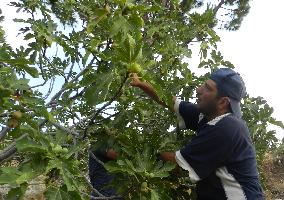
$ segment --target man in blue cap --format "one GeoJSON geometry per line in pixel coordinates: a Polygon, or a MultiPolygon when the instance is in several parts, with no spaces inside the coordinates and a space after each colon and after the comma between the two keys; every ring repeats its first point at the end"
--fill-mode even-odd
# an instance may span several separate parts
{"type": "MultiPolygon", "coordinates": [[[[189,172],[189,176],[192,181],[196,183],[196,192],[199,200],[205,200],[209,199],[218,200],[226,199],[233,200],[260,200],[264,198],[258,175],[257,167],[254,148],[251,142],[249,131],[245,122],[241,119],[242,115],[240,107],[240,102],[246,93],[245,85],[240,75],[233,70],[228,68],[221,68],[212,73],[211,77],[200,86],[197,90],[197,104],[182,101],[174,96],[174,103],[173,110],[176,112],[179,119],[179,127],[189,129],[196,131],[196,135],[189,143],[179,150],[175,152],[162,152],[160,155],[161,159],[175,163],[189,172]]],[[[149,83],[140,81],[135,73],[132,77],[132,85],[140,88],[161,105],[165,105],[158,97],[154,89],[149,83]]]]}

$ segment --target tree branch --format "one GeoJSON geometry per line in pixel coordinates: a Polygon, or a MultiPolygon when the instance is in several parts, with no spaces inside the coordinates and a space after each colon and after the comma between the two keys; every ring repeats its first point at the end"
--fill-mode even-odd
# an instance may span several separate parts
{"type": "Polygon", "coordinates": [[[103,110],[108,106],[116,99],[121,95],[121,91],[124,85],[127,80],[128,76],[128,74],[126,74],[126,75],[120,86],[118,90],[115,94],[105,105],[100,108],[92,115],[90,120],[87,125],[86,129],[84,130],[84,134],[83,138],[85,138],[87,134],[88,127],[93,124],[94,124],[95,117],[96,118],[99,114],[102,110],[103,110]]]}
{"type": "Polygon", "coordinates": [[[82,194],[87,196],[91,198],[91,200],[104,200],[117,199],[122,197],[120,196],[116,196],[104,197],[106,196],[99,197],[95,197],[91,195],[84,192],[79,192],[82,194]]]}
{"type": "Polygon", "coordinates": [[[4,138],[10,129],[9,127],[3,127],[0,133],[0,141],[4,138]]]}
{"type": "Polygon", "coordinates": [[[52,125],[61,130],[68,133],[78,137],[79,135],[80,134],[70,129],[63,127],[65,126],[61,126],[61,125],[56,123],[52,121],[49,121],[52,125]]]}
{"type": "Polygon", "coordinates": [[[91,119],[90,123],[92,123],[96,117],[97,117],[99,113],[112,103],[115,99],[119,97],[121,93],[121,91],[128,77],[128,75],[126,75],[126,76],[122,82],[122,83],[119,88],[117,92],[115,94],[110,100],[109,102],[108,102],[103,106],[99,109],[98,109],[94,115],[91,119]]]}
{"type": "Polygon", "coordinates": [[[11,156],[17,152],[16,146],[16,142],[28,136],[28,134],[26,133],[15,140],[8,146],[3,150],[0,151],[0,163],[1,163],[5,160],[6,160],[11,157],[11,156]]]}
{"type": "Polygon", "coordinates": [[[119,114],[121,112],[117,112],[113,114],[112,114],[107,117],[100,120],[93,122],[97,124],[109,119],[119,114]]]}
{"type": "Polygon", "coordinates": [[[71,99],[69,100],[73,100],[77,98],[78,97],[80,97],[84,94],[85,90],[86,89],[81,89],[83,90],[73,96],[69,98],[71,99]]]}
{"type": "Polygon", "coordinates": [[[222,6],[221,7],[221,8],[226,10],[234,12],[238,10],[239,9],[234,9],[226,8],[222,6]]]}
{"type": "MultiPolygon", "coordinates": [[[[66,89],[66,85],[68,85],[68,83],[64,83],[61,89],[61,90],[56,93],[47,104],[48,105],[52,102],[57,100],[60,96],[66,89]]],[[[88,65],[87,67],[82,70],[79,74],[76,74],[78,75],[74,77],[69,83],[73,83],[75,81],[88,70],[92,67],[92,65],[88,65]]],[[[90,61],[93,62],[93,61],[94,60],[90,61]]]]}
{"type": "Polygon", "coordinates": [[[55,77],[52,77],[51,80],[48,92],[47,93],[44,98],[45,99],[47,99],[51,93],[52,92],[55,80],[55,77]]]}
{"type": "Polygon", "coordinates": [[[46,84],[48,80],[46,78],[42,84],[35,85],[30,87],[30,89],[32,89],[37,87],[44,86],[46,84]]]}
{"type": "Polygon", "coordinates": [[[220,8],[225,2],[225,0],[221,0],[217,6],[215,7],[213,11],[214,15],[216,15],[216,14],[220,8]]]}
{"type": "Polygon", "coordinates": [[[72,64],[69,71],[67,76],[66,79],[65,83],[67,83],[70,78],[72,74],[73,68],[75,64],[76,63],[72,63],[72,64]]]}

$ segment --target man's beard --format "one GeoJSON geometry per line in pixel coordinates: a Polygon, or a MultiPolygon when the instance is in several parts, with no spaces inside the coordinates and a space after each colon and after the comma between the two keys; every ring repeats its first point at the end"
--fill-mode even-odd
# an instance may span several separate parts
{"type": "Polygon", "coordinates": [[[207,104],[202,107],[199,107],[201,114],[202,112],[205,116],[209,116],[216,115],[217,111],[217,108],[216,101],[213,100],[213,101],[208,102],[207,104]]]}

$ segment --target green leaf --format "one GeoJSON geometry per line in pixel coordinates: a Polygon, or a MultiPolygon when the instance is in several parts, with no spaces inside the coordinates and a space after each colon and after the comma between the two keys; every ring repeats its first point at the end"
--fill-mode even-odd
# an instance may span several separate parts
{"type": "Polygon", "coordinates": [[[270,119],[269,122],[270,123],[283,129],[284,129],[284,125],[282,121],[278,121],[274,119],[270,119]]]}
{"type": "Polygon", "coordinates": [[[54,120],[53,116],[49,113],[46,107],[42,106],[37,106],[33,108],[35,112],[35,113],[39,116],[45,117],[44,118],[52,121],[53,120],[54,120]]]}
{"type": "Polygon", "coordinates": [[[110,172],[115,172],[113,173],[121,172],[125,172],[129,174],[130,175],[134,175],[134,172],[128,168],[124,162],[125,161],[121,161],[122,160],[118,161],[118,163],[114,162],[116,161],[112,161],[105,163],[104,167],[110,172]]]}
{"type": "Polygon", "coordinates": [[[70,149],[69,150],[67,154],[65,156],[66,159],[69,159],[72,155],[81,150],[82,150],[82,146],[78,145],[76,146],[75,146],[70,149]]]}
{"type": "Polygon", "coordinates": [[[20,78],[20,79],[14,82],[11,86],[12,89],[29,90],[30,88],[28,84],[29,80],[29,79],[20,78]]]}
{"type": "Polygon", "coordinates": [[[47,200],[81,200],[82,198],[79,193],[80,192],[72,191],[67,191],[67,190],[66,186],[62,186],[61,188],[57,188],[52,186],[48,188],[47,187],[46,193],[45,191],[44,195],[47,200]]]}
{"type": "Polygon", "coordinates": [[[34,67],[24,67],[23,69],[28,73],[34,78],[38,78],[39,76],[39,74],[36,68],[34,67]]]}
{"type": "Polygon", "coordinates": [[[83,55],[82,62],[83,66],[85,66],[88,59],[91,53],[92,52],[87,51],[84,56],[83,55]]]}
{"type": "Polygon", "coordinates": [[[78,183],[78,178],[80,171],[77,167],[75,163],[71,161],[67,160],[60,160],[56,158],[49,161],[46,170],[47,172],[51,171],[53,169],[58,169],[62,177],[67,189],[65,190],[72,191],[79,190],[82,184],[81,185],[80,180],[78,183]],[[77,176],[74,175],[77,174],[77,176]]]}
{"type": "Polygon", "coordinates": [[[46,170],[48,172],[52,170],[53,169],[57,169],[62,170],[62,161],[61,161],[58,159],[54,160],[54,159],[50,160],[49,160],[46,170]]]}
{"type": "Polygon", "coordinates": [[[143,57],[142,52],[142,43],[143,45],[142,40],[138,41],[140,42],[137,42],[134,48],[133,54],[132,56],[132,60],[137,60],[142,59],[142,55],[143,57]]]}
{"type": "Polygon", "coordinates": [[[74,181],[74,176],[67,170],[63,169],[61,172],[61,174],[63,178],[63,180],[66,186],[67,186],[67,190],[69,191],[73,191],[77,189],[75,186],[76,186],[75,179],[74,181]]]}
{"type": "Polygon", "coordinates": [[[208,29],[207,32],[212,38],[214,41],[215,42],[221,41],[220,40],[220,38],[213,29],[208,29]]]}
{"type": "Polygon", "coordinates": [[[25,40],[28,40],[35,37],[34,36],[32,33],[27,33],[24,37],[25,40]]]}
{"type": "Polygon", "coordinates": [[[21,173],[22,172],[18,171],[18,169],[14,167],[3,167],[2,166],[1,171],[7,174],[10,174],[8,173],[16,175],[20,175],[21,173]]]}
{"type": "Polygon", "coordinates": [[[48,113],[47,119],[51,122],[55,122],[56,121],[51,113],[48,113]]]}
{"type": "Polygon", "coordinates": [[[24,183],[19,186],[21,187],[12,188],[8,193],[6,197],[6,200],[9,200],[22,199],[27,189],[28,185],[27,183],[24,183]]]}
{"type": "Polygon", "coordinates": [[[81,85],[84,86],[88,86],[92,84],[94,82],[95,82],[98,75],[99,74],[91,72],[86,74],[85,74],[80,82],[81,85]]]}
{"type": "MultiPolygon", "coordinates": [[[[5,62],[15,67],[20,70],[25,71],[29,74],[34,78],[38,78],[39,76],[37,69],[35,67],[31,67],[27,65],[32,64],[31,61],[24,58],[23,58],[19,57],[21,58],[11,59],[6,59],[2,61],[5,62]]],[[[0,60],[1,62],[1,58],[0,56],[0,60]]]]}
{"type": "Polygon", "coordinates": [[[33,171],[26,171],[28,172],[24,172],[16,179],[16,183],[19,184],[26,183],[26,182],[31,180],[33,178],[37,176],[37,173],[33,171]]]}
{"type": "Polygon", "coordinates": [[[67,200],[68,198],[68,193],[64,191],[63,191],[59,188],[51,187],[50,186],[44,194],[46,199],[49,200],[65,200],[65,199],[67,200]]]}
{"type": "Polygon", "coordinates": [[[110,30],[111,36],[115,36],[116,35],[120,32],[124,35],[126,35],[131,29],[131,28],[127,20],[122,16],[116,16],[114,22],[113,20],[113,25],[112,25],[110,30]]]}
{"type": "Polygon", "coordinates": [[[97,76],[97,80],[95,80],[94,84],[91,84],[91,85],[87,87],[85,94],[87,104],[92,105],[97,105],[105,101],[106,100],[110,85],[113,79],[113,74],[110,72],[102,74],[101,74],[97,76]]]}
{"type": "Polygon", "coordinates": [[[8,185],[15,187],[19,185],[14,181],[21,175],[21,173],[17,168],[13,167],[3,167],[1,168],[2,174],[0,176],[0,184],[10,184],[8,185]]]}
{"type": "Polygon", "coordinates": [[[151,200],[159,200],[160,199],[159,195],[157,191],[153,189],[151,189],[151,200]]]}
{"type": "Polygon", "coordinates": [[[138,31],[144,26],[144,22],[143,17],[142,19],[139,15],[135,14],[132,14],[129,19],[128,22],[132,25],[133,29],[137,29],[138,31]]]}
{"type": "Polygon", "coordinates": [[[37,53],[37,51],[34,51],[30,56],[31,63],[32,61],[34,63],[36,59],[37,53]]]}
{"type": "Polygon", "coordinates": [[[35,142],[36,141],[31,140],[26,137],[22,139],[17,141],[16,146],[17,150],[21,152],[31,152],[33,153],[38,152],[42,153],[47,151],[46,147],[45,147],[40,144],[35,142]]]}

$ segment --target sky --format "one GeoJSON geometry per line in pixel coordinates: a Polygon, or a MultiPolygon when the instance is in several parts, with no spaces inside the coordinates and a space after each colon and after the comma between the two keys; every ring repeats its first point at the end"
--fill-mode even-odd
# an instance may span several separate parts
{"type": "MultiPolygon", "coordinates": [[[[284,6],[284,0],[277,0],[263,1],[252,0],[250,4],[251,8],[249,14],[245,17],[240,29],[237,31],[218,31],[221,41],[218,47],[225,59],[230,61],[235,65],[235,69],[239,72],[245,81],[248,94],[253,97],[262,96],[274,109],[273,117],[284,122],[284,108],[283,99],[284,95],[281,85],[284,86],[282,82],[282,77],[284,80],[284,64],[282,56],[284,57],[282,48],[284,48],[284,25],[283,21],[284,17],[284,13],[282,10],[284,6]]],[[[19,37],[15,40],[16,35],[18,31],[17,27],[13,25],[12,19],[16,16],[15,10],[5,5],[11,0],[0,0],[0,7],[5,17],[5,22],[1,25],[6,28],[7,41],[11,44],[19,45],[21,38],[19,37]]],[[[277,138],[282,139],[284,136],[284,130],[277,128],[277,138]]]]}
{"type": "MultiPolygon", "coordinates": [[[[267,100],[268,104],[274,108],[274,113],[273,115],[276,119],[284,122],[284,108],[283,99],[284,95],[283,91],[284,69],[283,55],[284,39],[284,22],[283,24],[284,14],[283,10],[284,4],[284,0],[259,1],[255,0],[250,2],[251,8],[249,14],[245,17],[240,29],[236,32],[220,31],[218,32],[222,40],[219,48],[226,59],[230,61],[235,65],[236,69],[241,75],[246,83],[247,91],[250,96],[261,96],[267,100]]],[[[277,131],[277,137],[280,139],[284,137],[284,130],[279,128],[277,131]]]]}

